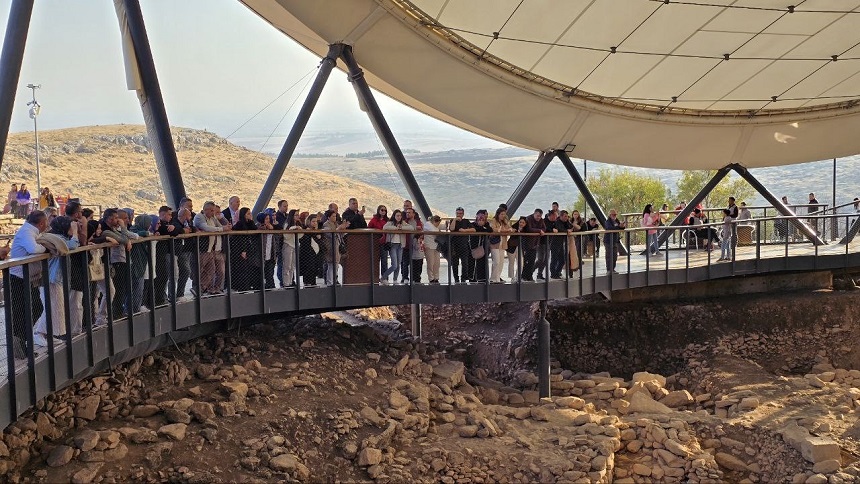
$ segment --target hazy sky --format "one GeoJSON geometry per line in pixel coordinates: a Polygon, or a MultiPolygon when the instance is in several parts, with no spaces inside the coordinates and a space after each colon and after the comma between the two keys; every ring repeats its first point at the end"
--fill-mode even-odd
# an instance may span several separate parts
{"type": "MultiPolygon", "coordinates": [[[[310,80],[315,73],[319,58],[273,28],[236,0],[142,0],[141,4],[170,121],[173,125],[209,129],[223,135],[229,134],[287,88],[312,71],[310,80]]],[[[37,0],[35,5],[11,128],[13,132],[32,129],[32,121],[27,117],[28,83],[42,84],[36,96],[43,108],[38,124],[46,129],[85,125],[144,122],[134,92],[126,90],[118,23],[112,2],[107,0],[37,0]]],[[[367,116],[359,110],[354,93],[343,72],[334,71],[308,126],[308,132],[324,130],[371,130],[367,116]]],[[[377,93],[382,109],[395,132],[438,131],[459,138],[466,136],[481,145],[497,145],[434,120],[377,93]]],[[[233,137],[267,136],[278,124],[294,100],[301,96],[275,133],[285,136],[305,94],[299,91],[307,85],[304,80],[233,137]]],[[[0,0],[0,35],[4,35],[11,1],[0,0]]]]}

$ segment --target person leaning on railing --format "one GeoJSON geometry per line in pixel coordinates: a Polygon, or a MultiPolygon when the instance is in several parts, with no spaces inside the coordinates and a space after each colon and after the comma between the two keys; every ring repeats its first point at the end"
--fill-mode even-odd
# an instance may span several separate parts
{"type": "MultiPolygon", "coordinates": [[[[300,245],[299,258],[299,269],[303,281],[304,287],[316,287],[316,283],[317,275],[322,265],[322,256],[321,252],[324,248],[324,243],[322,234],[318,233],[309,233],[305,232],[301,237],[299,241],[300,245]]],[[[306,218],[305,230],[317,231],[320,229],[317,214],[308,214],[306,218]]]]}
{"type": "MultiPolygon", "coordinates": [[[[31,312],[31,318],[30,324],[34,324],[41,315],[44,309],[40,296],[38,285],[41,274],[41,262],[34,262],[29,264],[29,278],[25,279],[22,265],[14,266],[9,270],[10,278],[11,303],[13,342],[13,350],[15,358],[21,359],[26,357],[32,349],[28,347],[26,334],[31,331],[33,327],[27,327],[26,317],[27,311],[31,312]],[[29,308],[26,308],[25,295],[28,291],[32,302],[29,308]]],[[[43,211],[37,210],[32,212],[27,216],[26,221],[17,231],[13,240],[10,252],[10,258],[21,258],[45,253],[47,249],[36,241],[37,237],[48,228],[47,218],[43,211]]]]}
{"type": "MultiPolygon", "coordinates": [[[[530,236],[532,237],[523,237],[520,243],[524,261],[523,263],[522,280],[527,281],[534,281],[533,276],[536,264],[537,252],[539,245],[539,239],[543,237],[530,236]]],[[[540,208],[536,208],[533,214],[528,217],[526,227],[519,232],[543,235],[546,230],[546,226],[543,217],[543,212],[540,208]]]]}
{"type": "MultiPolygon", "coordinates": [[[[155,249],[155,265],[153,269],[155,273],[154,286],[154,301],[156,306],[165,304],[167,300],[167,286],[173,272],[173,265],[170,252],[171,244],[175,243],[174,239],[157,241],[155,249]]],[[[157,217],[152,228],[152,233],[162,236],[175,237],[183,233],[182,226],[173,222],[173,211],[171,207],[167,206],[161,206],[157,217]]]]}
{"type": "MultiPolygon", "coordinates": [[[[73,226],[72,219],[66,216],[55,217],[51,224],[50,230],[45,234],[41,234],[38,240],[40,244],[44,245],[53,256],[49,261],[49,271],[47,275],[43,274],[43,278],[48,276],[50,301],[50,306],[37,321],[33,331],[33,338],[34,346],[48,347],[48,334],[46,313],[50,310],[51,320],[51,334],[58,339],[66,334],[65,299],[63,288],[63,279],[61,269],[61,257],[78,247],[77,227],[73,226]]],[[[44,294],[42,303],[45,304],[44,294]]]]}

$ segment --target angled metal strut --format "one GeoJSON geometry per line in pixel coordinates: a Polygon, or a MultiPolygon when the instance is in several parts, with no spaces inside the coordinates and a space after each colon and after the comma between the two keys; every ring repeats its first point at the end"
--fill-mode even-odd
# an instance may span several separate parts
{"type": "Polygon", "coordinates": [[[2,165],[5,149],[11,122],[11,118],[15,100],[30,22],[34,4],[34,0],[13,0],[10,11],[2,51],[0,55],[0,168],[2,165]]]}
{"type": "Polygon", "coordinates": [[[290,132],[254,207],[254,213],[262,211],[271,200],[297,145],[332,70],[336,65],[337,59],[342,59],[349,72],[349,79],[353,84],[363,110],[366,111],[375,130],[393,163],[410,196],[426,220],[432,213],[429,206],[413,174],[364,77],[364,73],[356,61],[350,45],[337,43],[331,45],[327,56],[323,59],[315,81],[290,132]]]}
{"type": "MultiPolygon", "coordinates": [[[[790,222],[812,242],[816,245],[825,245],[824,241],[806,224],[802,220],[798,219],[793,211],[786,206],[750,173],[746,168],[739,164],[730,164],[717,171],[713,177],[674,219],[669,225],[675,227],[684,225],[684,221],[688,218],[695,208],[720,182],[731,171],[735,171],[784,216],[791,217],[790,222]]],[[[658,238],[658,244],[662,246],[671,234],[669,230],[661,232],[658,238]]]]}
{"type": "Polygon", "coordinates": [[[142,87],[137,92],[163,190],[167,201],[174,207],[178,207],[180,201],[186,194],[164,102],[140,5],[139,0],[123,0],[126,22],[133,45],[142,87]]]}
{"type": "Polygon", "coordinates": [[[342,44],[332,44],[327,55],[320,64],[316,78],[305,100],[277,158],[260,194],[253,208],[253,213],[258,213],[264,210],[271,200],[277,187],[280,182],[313,111],[342,50],[342,44]]]}

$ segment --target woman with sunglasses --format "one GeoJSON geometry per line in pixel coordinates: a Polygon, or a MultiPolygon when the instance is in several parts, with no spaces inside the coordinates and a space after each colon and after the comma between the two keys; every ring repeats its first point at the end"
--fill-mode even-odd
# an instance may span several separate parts
{"type": "MultiPolygon", "coordinates": [[[[379,257],[380,267],[380,275],[386,272],[389,266],[389,259],[390,245],[386,241],[386,234],[380,234],[376,239],[375,250],[379,257]]],[[[379,205],[375,213],[367,224],[369,229],[382,230],[389,219],[387,215],[387,207],[384,205],[379,205]]]]}

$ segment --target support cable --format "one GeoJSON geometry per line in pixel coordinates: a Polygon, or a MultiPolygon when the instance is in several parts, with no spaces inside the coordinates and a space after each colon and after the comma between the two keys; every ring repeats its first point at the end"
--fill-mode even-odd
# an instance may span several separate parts
{"type": "Polygon", "coordinates": [[[263,107],[229,134],[225,139],[229,139],[230,138],[269,107],[277,101],[291,90],[296,86],[303,80],[312,74],[317,68],[313,68],[304,76],[298,80],[293,84],[272,100],[263,107]]]}

